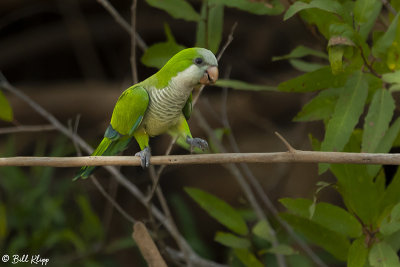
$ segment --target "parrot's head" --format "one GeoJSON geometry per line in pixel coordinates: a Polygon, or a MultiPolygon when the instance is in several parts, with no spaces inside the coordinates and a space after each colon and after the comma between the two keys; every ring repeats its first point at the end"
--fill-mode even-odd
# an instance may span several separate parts
{"type": "MultiPolygon", "coordinates": [[[[192,88],[201,84],[206,85],[215,83],[218,78],[218,63],[214,54],[209,49],[200,48],[194,47],[196,48],[188,48],[181,51],[174,55],[159,72],[158,76],[160,76],[172,83],[182,85],[186,88],[192,88]]],[[[164,87],[164,84],[160,87],[164,87]]]]}

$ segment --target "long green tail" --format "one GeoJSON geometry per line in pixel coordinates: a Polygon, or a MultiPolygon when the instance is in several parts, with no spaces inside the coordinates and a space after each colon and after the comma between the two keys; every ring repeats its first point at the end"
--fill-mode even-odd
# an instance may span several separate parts
{"type": "MultiPolygon", "coordinates": [[[[128,145],[131,139],[130,137],[127,137],[119,139],[114,141],[106,137],[105,136],[99,145],[92,154],[91,156],[106,156],[115,155],[123,151],[128,145]]],[[[83,166],[73,179],[74,180],[79,179],[81,176],[84,180],[85,179],[90,176],[93,172],[94,170],[98,168],[98,166],[83,166]]]]}

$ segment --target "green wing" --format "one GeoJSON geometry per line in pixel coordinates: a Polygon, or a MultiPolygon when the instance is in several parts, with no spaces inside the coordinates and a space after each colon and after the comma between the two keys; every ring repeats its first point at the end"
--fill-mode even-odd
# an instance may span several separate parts
{"type": "Polygon", "coordinates": [[[136,85],[127,89],[123,93],[119,98],[116,104],[113,112],[109,129],[107,129],[105,136],[113,140],[118,139],[122,135],[127,135],[131,136],[133,133],[139,126],[143,118],[148,107],[149,100],[149,96],[147,91],[141,86],[136,85]]]}
{"type": "Polygon", "coordinates": [[[191,93],[185,105],[182,110],[183,113],[187,121],[190,117],[192,112],[192,93],[191,93]]]}

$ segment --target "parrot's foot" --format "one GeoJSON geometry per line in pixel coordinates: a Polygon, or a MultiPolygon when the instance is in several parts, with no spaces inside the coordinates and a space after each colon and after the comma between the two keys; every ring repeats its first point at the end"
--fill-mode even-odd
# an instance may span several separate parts
{"type": "Polygon", "coordinates": [[[142,150],[142,151],[136,153],[135,156],[139,156],[141,160],[141,165],[143,169],[148,168],[150,164],[150,162],[151,152],[149,147],[147,147],[142,150]]]}
{"type": "Polygon", "coordinates": [[[200,138],[192,138],[188,137],[187,136],[186,141],[190,146],[190,150],[192,153],[194,147],[195,148],[199,148],[204,151],[205,150],[208,148],[208,142],[200,138]]]}

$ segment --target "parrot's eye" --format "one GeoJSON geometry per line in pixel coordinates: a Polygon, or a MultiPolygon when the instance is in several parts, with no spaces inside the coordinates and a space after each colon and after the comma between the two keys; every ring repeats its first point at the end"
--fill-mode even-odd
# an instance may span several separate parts
{"type": "Polygon", "coordinates": [[[196,58],[194,61],[195,64],[198,65],[202,64],[203,63],[203,59],[201,58],[196,58]]]}

